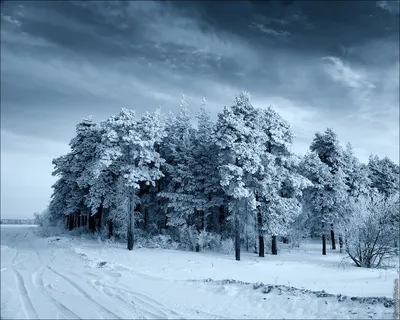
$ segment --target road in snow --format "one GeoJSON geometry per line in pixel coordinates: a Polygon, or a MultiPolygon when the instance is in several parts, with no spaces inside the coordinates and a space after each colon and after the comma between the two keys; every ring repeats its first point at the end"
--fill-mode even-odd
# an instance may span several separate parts
{"type": "MultiPolygon", "coordinates": [[[[187,281],[181,262],[188,256],[200,258],[202,254],[166,251],[169,256],[167,265],[163,259],[162,251],[144,249],[145,257],[134,252],[129,252],[118,246],[105,248],[101,244],[94,242],[82,242],[66,237],[41,238],[35,235],[35,227],[2,225],[1,230],[1,318],[12,319],[18,318],[35,319],[85,319],[89,318],[110,319],[145,318],[149,319],[240,318],[341,318],[390,318],[393,312],[392,307],[386,307],[381,303],[369,304],[350,300],[341,302],[335,297],[317,297],[312,293],[290,292],[277,290],[254,289],[252,285],[236,283],[218,283],[198,281],[187,281]],[[177,274],[171,277],[172,270],[176,270],[177,274]]],[[[212,270],[225,267],[219,264],[222,259],[210,255],[203,259],[211,259],[216,262],[208,269],[201,268],[201,262],[197,263],[204,279],[212,276],[212,270]]],[[[248,265],[248,272],[252,273],[251,265],[248,265]]],[[[266,267],[264,273],[272,272],[266,267]]],[[[202,278],[198,272],[195,279],[202,278]]],[[[237,263],[230,260],[226,263],[237,263]]],[[[196,268],[196,264],[190,267],[196,268]]]]}

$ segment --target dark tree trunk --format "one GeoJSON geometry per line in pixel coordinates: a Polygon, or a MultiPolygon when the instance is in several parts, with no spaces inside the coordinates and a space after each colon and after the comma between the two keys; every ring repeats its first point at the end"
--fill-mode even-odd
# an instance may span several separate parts
{"type": "Polygon", "coordinates": [[[78,228],[82,227],[81,226],[81,216],[79,213],[77,216],[78,228]]]}
{"type": "Polygon", "coordinates": [[[278,251],[277,246],[277,237],[278,236],[274,235],[272,237],[272,255],[277,255],[278,251]]]}
{"type": "Polygon", "coordinates": [[[326,241],[324,229],[324,222],[322,222],[322,255],[326,255],[326,241]]]}
{"type": "MultiPolygon", "coordinates": [[[[258,230],[259,248],[259,257],[263,257],[265,256],[264,239],[262,229],[263,226],[262,215],[260,208],[257,208],[257,218],[258,230]]],[[[258,201],[258,196],[256,192],[256,201],[258,201]]]]}
{"type": "Polygon", "coordinates": [[[344,252],[343,251],[343,240],[341,235],[339,235],[339,241],[340,253],[344,252]]]}
{"type": "Polygon", "coordinates": [[[73,214],[74,220],[74,228],[77,228],[77,222],[78,218],[77,220],[77,214],[75,213],[73,214]]]}
{"type": "Polygon", "coordinates": [[[70,231],[73,230],[74,225],[72,224],[74,223],[73,219],[73,215],[71,214],[69,214],[69,229],[70,231]]]}
{"type": "Polygon", "coordinates": [[[333,224],[331,224],[331,238],[332,246],[332,250],[336,250],[335,234],[334,233],[333,224]]]}
{"type": "Polygon", "coordinates": [[[89,220],[89,230],[90,232],[94,232],[95,230],[95,219],[93,215],[91,214],[90,213],[89,220]]]}
{"type": "Polygon", "coordinates": [[[204,230],[205,228],[205,211],[203,210],[200,211],[201,219],[201,230],[204,230]]]}
{"type": "Polygon", "coordinates": [[[235,259],[238,261],[240,261],[240,223],[238,215],[238,212],[236,212],[235,215],[235,259]]]}
{"type": "Polygon", "coordinates": [[[219,233],[222,234],[224,219],[225,221],[225,206],[223,205],[222,204],[219,208],[219,233]]]}
{"type": "Polygon", "coordinates": [[[69,216],[66,216],[66,229],[69,229],[69,216]]]}
{"type": "Polygon", "coordinates": [[[113,223],[112,221],[108,221],[108,238],[111,238],[113,235],[113,223]]]}
{"type": "Polygon", "coordinates": [[[98,223],[97,228],[98,232],[101,232],[102,223],[103,209],[103,204],[101,204],[98,211],[97,216],[98,214],[98,221],[97,221],[98,223]]]}
{"type": "Polygon", "coordinates": [[[134,207],[133,203],[134,195],[134,191],[132,187],[130,187],[129,197],[128,212],[128,221],[127,240],[127,246],[128,250],[132,250],[133,248],[134,243],[133,234],[133,228],[134,220],[133,222],[134,216],[133,218],[134,212],[134,207]]]}
{"type": "Polygon", "coordinates": [[[264,257],[265,255],[264,239],[264,236],[260,235],[259,236],[259,257],[264,257]]]}

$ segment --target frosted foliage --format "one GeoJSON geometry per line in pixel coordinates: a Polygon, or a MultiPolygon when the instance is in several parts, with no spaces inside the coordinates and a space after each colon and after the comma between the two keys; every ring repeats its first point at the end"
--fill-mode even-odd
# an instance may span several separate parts
{"type": "Polygon", "coordinates": [[[311,187],[307,188],[304,199],[311,213],[310,222],[315,230],[321,229],[322,224],[320,223],[325,222],[325,226],[332,223],[337,224],[346,220],[348,199],[349,195],[349,184],[346,183],[350,173],[346,166],[344,153],[340,146],[336,135],[331,129],[327,129],[324,134],[317,133],[315,138],[310,148],[311,152],[305,156],[304,160],[301,166],[302,173],[314,184],[311,187]]]}
{"type": "Polygon", "coordinates": [[[368,165],[369,173],[369,178],[371,181],[371,187],[376,189],[379,192],[383,194],[387,197],[399,191],[400,185],[400,171],[399,166],[386,157],[382,159],[380,159],[376,156],[371,155],[369,159],[368,165]]]}
{"type": "MultiPolygon", "coordinates": [[[[368,221],[365,217],[375,212],[365,199],[384,199],[385,205],[377,200],[376,205],[386,212],[387,205],[399,192],[399,166],[387,158],[370,157],[368,164],[362,164],[356,157],[350,144],[343,149],[333,128],[316,134],[306,155],[299,157],[292,152],[293,134],[289,125],[273,107],[253,106],[250,93],[242,92],[218,114],[217,121],[213,121],[204,98],[199,103],[193,124],[189,106],[184,95],[177,105],[181,109],[175,114],[163,115],[159,109],[136,116],[135,111],[124,108],[98,125],[90,117],[77,124],[75,137],[70,141],[68,153],[53,160],[54,174],[58,179],[54,185],[47,218],[52,225],[63,224],[72,229],[83,222],[88,230],[112,237],[125,238],[129,229],[128,247],[132,248],[133,235],[163,242],[162,247],[170,243],[191,250],[222,250],[225,244],[231,249],[234,241],[236,258],[244,244],[248,250],[253,250],[255,241],[260,248],[266,235],[265,245],[270,245],[271,236],[283,236],[298,243],[303,236],[327,231],[332,227],[341,240],[352,237],[363,229],[368,221]],[[346,225],[356,229],[349,234],[345,229],[346,225]],[[357,218],[364,223],[357,225],[357,218]]],[[[400,224],[398,211],[391,210],[385,232],[391,232],[391,241],[395,241],[396,226],[400,224]]]]}
{"type": "Polygon", "coordinates": [[[387,198],[382,194],[375,193],[374,195],[361,197],[358,201],[350,201],[351,216],[343,227],[345,236],[345,245],[346,251],[350,257],[357,266],[370,268],[382,266],[390,258],[394,257],[398,249],[393,246],[393,241],[399,241],[399,218],[400,214],[399,210],[399,195],[395,194],[387,198]],[[392,221],[395,216],[397,221],[392,221]]]}

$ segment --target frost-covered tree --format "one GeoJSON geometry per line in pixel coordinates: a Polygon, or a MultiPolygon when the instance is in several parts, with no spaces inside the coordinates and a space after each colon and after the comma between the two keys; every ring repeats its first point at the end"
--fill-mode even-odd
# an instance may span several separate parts
{"type": "Polygon", "coordinates": [[[380,267],[385,260],[391,258],[397,253],[397,249],[392,244],[393,237],[399,239],[399,231],[398,223],[396,227],[392,223],[392,216],[400,216],[399,207],[399,194],[393,194],[387,197],[383,194],[374,191],[370,196],[363,196],[359,199],[351,199],[350,204],[351,214],[345,229],[345,250],[354,263],[359,267],[373,268],[380,267]]]}
{"type": "Polygon", "coordinates": [[[194,138],[194,145],[192,149],[191,166],[194,173],[196,196],[201,200],[198,204],[197,209],[200,213],[201,219],[200,223],[201,229],[207,230],[207,217],[211,217],[213,210],[223,204],[223,197],[221,197],[221,187],[219,183],[218,160],[218,148],[213,140],[213,136],[214,124],[211,120],[210,114],[206,107],[206,102],[203,97],[200,110],[197,115],[198,123],[194,138]]]}
{"type": "Polygon", "coordinates": [[[218,115],[215,132],[215,139],[216,145],[220,148],[219,155],[219,163],[220,183],[227,197],[230,216],[229,219],[234,221],[235,245],[235,252],[236,260],[240,260],[241,230],[241,226],[242,222],[248,220],[242,215],[249,210],[243,210],[245,206],[250,208],[253,212],[256,210],[256,204],[255,193],[253,187],[252,176],[262,168],[262,157],[264,137],[259,127],[259,120],[257,111],[251,104],[249,93],[242,92],[235,100],[235,104],[230,107],[225,107],[223,112],[218,115]]]}
{"type": "Polygon", "coordinates": [[[263,163],[259,171],[252,176],[256,186],[258,235],[259,241],[259,256],[264,257],[264,232],[267,231],[272,235],[272,254],[277,254],[277,235],[286,235],[288,228],[293,221],[300,213],[301,205],[300,198],[302,194],[301,190],[307,186],[307,180],[299,174],[297,168],[299,160],[291,151],[293,136],[289,125],[270,106],[265,110],[259,110],[259,119],[260,130],[263,134],[264,142],[261,158],[263,163]]]}
{"type": "Polygon", "coordinates": [[[303,199],[306,210],[310,213],[308,223],[311,224],[311,229],[315,231],[321,231],[322,237],[322,254],[326,256],[326,239],[325,235],[327,223],[333,223],[338,221],[341,213],[343,212],[345,203],[345,192],[344,176],[339,169],[336,174],[332,173],[328,165],[322,162],[318,155],[314,152],[309,152],[304,158],[301,165],[301,173],[312,182],[312,186],[308,187],[304,192],[304,197],[303,199]]]}
{"type": "Polygon", "coordinates": [[[358,160],[358,159],[354,154],[352,146],[349,142],[344,150],[343,157],[343,170],[345,177],[345,181],[347,188],[348,197],[357,199],[361,196],[368,195],[370,192],[370,186],[371,182],[368,176],[368,168],[358,160]]]}
{"type": "Polygon", "coordinates": [[[163,141],[163,147],[162,154],[165,158],[164,168],[166,173],[164,181],[164,187],[162,191],[159,195],[168,200],[167,208],[167,225],[173,227],[181,227],[186,225],[190,216],[193,216],[197,200],[194,193],[194,180],[193,171],[190,165],[192,154],[194,131],[185,97],[181,100],[180,110],[177,116],[172,118],[167,128],[168,133],[163,141]]]}
{"type": "Polygon", "coordinates": [[[370,155],[368,165],[369,173],[369,177],[371,181],[371,187],[376,189],[386,197],[398,192],[400,187],[399,181],[400,175],[399,165],[397,165],[387,157],[380,160],[378,156],[374,156],[370,155]]]}
{"type": "Polygon", "coordinates": [[[70,177],[76,184],[79,189],[80,196],[79,199],[79,208],[75,211],[79,214],[77,218],[80,222],[81,217],[87,216],[90,222],[90,228],[95,229],[94,220],[89,218],[94,214],[97,214],[97,229],[100,230],[101,226],[101,212],[96,211],[91,214],[90,210],[87,205],[90,194],[90,188],[93,177],[93,169],[98,160],[97,155],[97,150],[101,141],[101,137],[98,129],[96,123],[93,122],[91,116],[77,124],[76,129],[76,136],[70,141],[71,153],[72,158],[69,166],[70,172],[70,177]]]}
{"type": "MultiPolygon", "coordinates": [[[[343,150],[340,145],[336,134],[332,129],[328,128],[323,134],[317,132],[313,141],[310,147],[311,151],[316,153],[322,163],[327,166],[329,173],[324,188],[323,197],[324,201],[323,210],[319,212],[320,214],[325,210],[321,217],[321,228],[323,233],[323,237],[325,237],[324,230],[326,223],[330,224],[330,230],[332,245],[332,249],[336,249],[334,229],[334,225],[340,222],[346,211],[345,207],[346,199],[346,194],[345,175],[343,169],[344,165],[343,158],[343,150]]],[[[326,251],[323,247],[323,252],[326,251]]]]}
{"type": "Polygon", "coordinates": [[[134,210],[136,205],[139,201],[137,194],[140,189],[140,183],[150,184],[155,185],[155,183],[162,175],[160,167],[163,162],[159,154],[156,150],[156,144],[160,142],[163,136],[163,125],[158,112],[152,114],[146,113],[139,121],[135,119],[135,115],[134,111],[126,109],[122,109],[118,115],[110,117],[108,120],[102,123],[102,143],[101,162],[104,167],[114,166],[118,176],[124,178],[123,183],[126,189],[128,208],[127,210],[128,218],[127,246],[129,251],[133,249],[133,230],[135,221],[134,210]]]}

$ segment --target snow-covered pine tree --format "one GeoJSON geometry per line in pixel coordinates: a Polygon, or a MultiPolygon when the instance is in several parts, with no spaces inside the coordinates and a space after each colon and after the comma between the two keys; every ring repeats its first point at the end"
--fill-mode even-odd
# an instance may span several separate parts
{"type": "Polygon", "coordinates": [[[399,192],[400,186],[399,182],[400,176],[400,172],[399,165],[397,165],[387,157],[381,159],[377,156],[370,155],[368,165],[369,173],[369,177],[371,181],[371,187],[377,189],[378,192],[382,194],[386,197],[388,197],[392,194],[399,192]]]}
{"type": "Polygon", "coordinates": [[[135,206],[139,201],[137,193],[140,189],[140,183],[144,182],[153,185],[162,175],[160,167],[163,162],[159,154],[156,150],[156,144],[160,142],[162,138],[162,127],[159,120],[160,114],[158,113],[151,114],[147,113],[137,122],[134,111],[123,108],[118,115],[110,117],[108,120],[102,123],[102,143],[101,162],[105,167],[114,166],[116,175],[123,178],[123,184],[127,190],[128,217],[127,244],[128,250],[133,250],[133,231],[135,220],[134,212],[135,206]]]}
{"type": "Polygon", "coordinates": [[[347,192],[349,197],[355,198],[355,200],[361,196],[367,196],[370,192],[370,188],[371,182],[368,176],[368,168],[358,160],[354,153],[352,145],[348,143],[344,151],[343,156],[343,171],[345,175],[345,181],[347,188],[347,192]]]}
{"type": "Polygon", "coordinates": [[[186,228],[188,225],[193,228],[193,223],[188,221],[194,217],[196,205],[200,200],[196,198],[193,171],[191,167],[193,153],[194,129],[192,125],[187,103],[184,96],[181,98],[180,110],[176,117],[172,117],[167,129],[168,135],[164,138],[162,148],[162,154],[166,160],[163,167],[165,170],[164,187],[159,196],[167,199],[167,226],[175,228],[176,234],[172,235],[178,237],[182,228],[186,228]]]}
{"type": "Polygon", "coordinates": [[[270,106],[265,110],[260,110],[260,128],[266,138],[262,157],[263,163],[262,170],[256,173],[254,177],[257,181],[256,193],[258,202],[257,218],[259,234],[259,256],[264,257],[264,232],[267,231],[272,235],[272,254],[277,254],[277,235],[286,235],[289,226],[300,213],[301,205],[299,200],[302,194],[301,192],[307,185],[308,180],[299,174],[297,168],[299,160],[291,151],[291,147],[293,136],[289,125],[270,106]]]}
{"type": "MultiPolygon", "coordinates": [[[[371,155],[369,158],[368,167],[369,176],[371,183],[371,187],[382,195],[387,199],[394,197],[399,197],[400,191],[400,167],[388,158],[378,159],[380,157],[371,155]]],[[[393,230],[399,230],[400,220],[400,215],[398,211],[391,218],[391,222],[393,226],[393,230]]],[[[398,248],[398,233],[394,235],[394,245],[398,248]]]]}
{"type": "Polygon", "coordinates": [[[76,127],[76,135],[70,142],[72,160],[69,167],[71,177],[76,183],[80,191],[80,206],[77,212],[79,221],[83,220],[85,224],[87,219],[90,223],[90,227],[92,231],[96,228],[99,232],[101,228],[102,218],[101,211],[96,211],[97,215],[97,222],[95,227],[94,217],[91,217],[90,210],[87,205],[87,201],[90,193],[91,182],[93,178],[93,168],[97,161],[97,149],[101,141],[101,137],[98,129],[91,117],[82,120],[76,127]]]}
{"type": "Polygon", "coordinates": [[[339,144],[337,137],[333,130],[328,128],[323,134],[317,133],[309,149],[313,154],[306,155],[303,164],[303,174],[313,183],[313,187],[307,189],[308,206],[311,210],[313,216],[312,221],[316,228],[320,223],[320,228],[322,236],[322,254],[326,255],[326,242],[325,233],[327,225],[329,223],[331,233],[332,249],[336,249],[334,234],[334,225],[341,221],[346,211],[347,187],[345,183],[345,175],[343,171],[343,151],[339,144]]]}
{"type": "Polygon", "coordinates": [[[259,120],[257,110],[251,105],[250,96],[247,92],[243,92],[236,97],[234,106],[229,107],[225,107],[223,112],[219,114],[214,135],[216,144],[219,148],[219,163],[220,183],[228,199],[228,206],[230,215],[229,219],[233,218],[234,224],[235,254],[236,260],[240,260],[241,232],[241,223],[248,220],[244,215],[244,207],[250,207],[253,213],[256,209],[255,191],[252,187],[252,177],[256,172],[262,168],[262,157],[264,136],[260,130],[258,122],[259,120]]]}
{"type": "Polygon", "coordinates": [[[192,151],[192,156],[190,157],[189,166],[193,172],[195,197],[197,198],[196,209],[199,213],[198,218],[199,221],[196,224],[198,231],[210,229],[214,231],[218,231],[218,226],[212,225],[219,220],[215,218],[211,219],[216,208],[223,204],[222,190],[219,183],[218,162],[218,149],[213,140],[213,135],[214,125],[207,109],[205,99],[203,98],[199,112],[196,116],[198,120],[197,127],[195,133],[192,151]]]}

